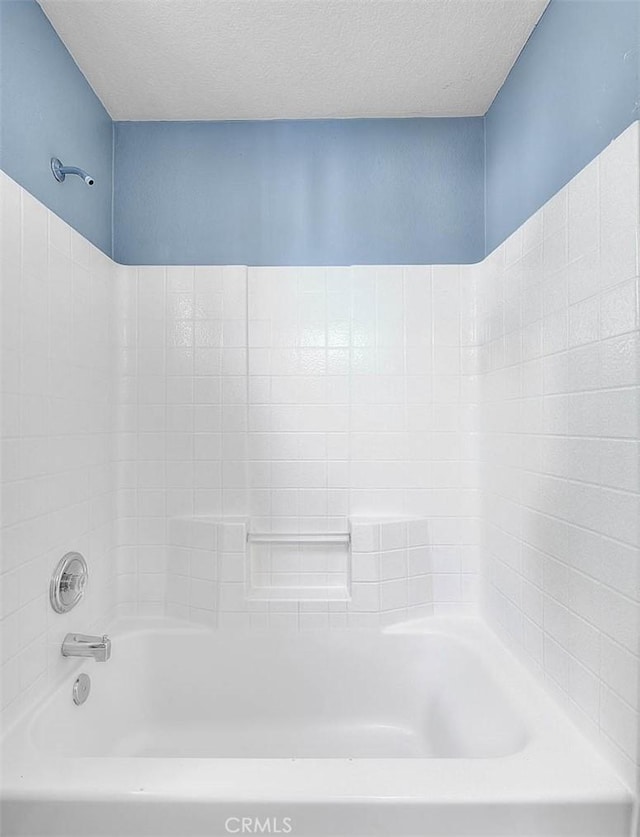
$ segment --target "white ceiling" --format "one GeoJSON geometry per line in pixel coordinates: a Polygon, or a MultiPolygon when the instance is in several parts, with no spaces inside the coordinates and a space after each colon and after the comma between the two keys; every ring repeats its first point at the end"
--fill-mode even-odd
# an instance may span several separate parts
{"type": "Polygon", "coordinates": [[[485,114],[549,0],[39,0],[42,8],[114,120],[211,120],[346,117],[470,116],[485,114]]]}

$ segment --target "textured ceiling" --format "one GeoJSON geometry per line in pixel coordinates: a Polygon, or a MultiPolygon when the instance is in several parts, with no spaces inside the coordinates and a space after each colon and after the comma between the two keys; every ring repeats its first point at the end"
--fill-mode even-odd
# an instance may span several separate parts
{"type": "Polygon", "coordinates": [[[345,117],[469,116],[484,115],[549,0],[39,0],[42,8],[112,117],[117,120],[210,120],[345,117]]]}

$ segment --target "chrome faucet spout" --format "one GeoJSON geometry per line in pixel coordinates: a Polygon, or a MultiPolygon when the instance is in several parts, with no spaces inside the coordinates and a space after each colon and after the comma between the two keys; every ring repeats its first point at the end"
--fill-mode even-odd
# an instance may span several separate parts
{"type": "Polygon", "coordinates": [[[62,644],[61,652],[63,656],[88,657],[92,657],[98,662],[105,662],[109,660],[111,655],[111,641],[107,635],[99,636],[72,633],[68,633],[65,637],[62,644]]]}

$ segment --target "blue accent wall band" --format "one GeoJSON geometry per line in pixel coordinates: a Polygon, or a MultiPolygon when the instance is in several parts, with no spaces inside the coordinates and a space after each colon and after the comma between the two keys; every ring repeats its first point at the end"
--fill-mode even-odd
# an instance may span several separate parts
{"type": "Polygon", "coordinates": [[[118,123],[114,125],[35,0],[0,0],[0,166],[15,180],[104,251],[127,263],[171,263],[324,264],[474,262],[498,245],[640,115],[640,2],[636,0],[552,0],[484,119],[407,119],[205,123],[118,123]],[[74,177],[58,185],[48,169],[51,155],[86,169],[97,179],[91,189],[74,177]]]}
{"type": "Polygon", "coordinates": [[[640,2],[636,0],[552,0],[485,117],[486,143],[486,250],[491,252],[633,122],[640,119],[640,2]]]}
{"type": "Polygon", "coordinates": [[[111,119],[35,0],[0,0],[0,167],[23,187],[107,254],[112,254],[112,123],[111,119]],[[69,177],[62,185],[53,178],[49,159],[54,156],[60,158],[64,164],[81,166],[95,178],[95,185],[89,188],[79,178],[69,177]]]}
{"type": "Polygon", "coordinates": [[[378,119],[250,122],[117,123],[115,133],[115,257],[122,263],[168,264],[331,265],[379,263],[449,263],[478,261],[484,255],[483,204],[483,119],[378,119]]]}

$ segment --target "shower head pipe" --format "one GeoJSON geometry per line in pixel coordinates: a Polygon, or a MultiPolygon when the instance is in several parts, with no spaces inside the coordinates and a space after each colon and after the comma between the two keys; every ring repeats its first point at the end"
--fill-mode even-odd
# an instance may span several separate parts
{"type": "Polygon", "coordinates": [[[95,182],[94,178],[81,168],[73,166],[63,166],[60,160],[54,157],[55,158],[51,158],[51,168],[55,179],[59,182],[64,182],[66,175],[78,175],[89,186],[93,186],[95,182]]]}

